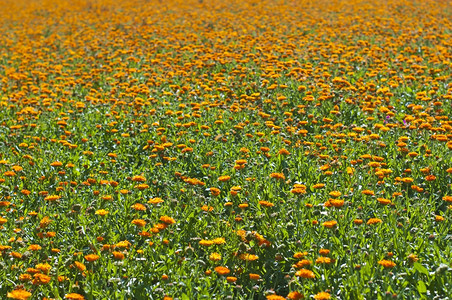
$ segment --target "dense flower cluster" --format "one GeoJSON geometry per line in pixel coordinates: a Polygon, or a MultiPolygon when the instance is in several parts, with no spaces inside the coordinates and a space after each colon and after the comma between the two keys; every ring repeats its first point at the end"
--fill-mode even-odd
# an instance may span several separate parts
{"type": "Polygon", "coordinates": [[[0,0],[0,299],[266,299],[387,299],[445,299],[452,294],[450,235],[452,204],[452,14],[449,1],[391,0],[284,1],[280,0],[167,0],[74,0],[0,0]]]}

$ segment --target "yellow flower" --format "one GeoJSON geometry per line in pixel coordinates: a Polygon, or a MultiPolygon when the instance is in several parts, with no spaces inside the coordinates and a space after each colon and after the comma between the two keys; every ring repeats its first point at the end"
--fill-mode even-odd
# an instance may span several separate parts
{"type": "Polygon", "coordinates": [[[104,216],[108,214],[109,212],[107,210],[101,209],[99,210],[98,210],[94,213],[97,215],[104,216]]]}
{"type": "Polygon", "coordinates": [[[209,259],[213,261],[217,261],[221,260],[221,255],[219,253],[213,252],[215,253],[211,253],[209,257],[209,259]]]}

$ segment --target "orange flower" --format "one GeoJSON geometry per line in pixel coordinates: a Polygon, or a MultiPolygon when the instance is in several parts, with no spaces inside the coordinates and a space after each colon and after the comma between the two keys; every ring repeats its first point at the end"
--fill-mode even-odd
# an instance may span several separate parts
{"type": "Polygon", "coordinates": [[[273,203],[266,201],[259,201],[259,203],[261,206],[268,207],[273,207],[274,205],[273,203]]]}
{"type": "Polygon", "coordinates": [[[237,281],[237,277],[229,276],[227,277],[226,278],[227,282],[232,283],[236,281],[237,281]]]}
{"type": "Polygon", "coordinates": [[[213,187],[212,188],[211,186],[210,191],[213,196],[218,196],[220,193],[221,192],[220,189],[213,187]]]}
{"type": "Polygon", "coordinates": [[[382,223],[382,220],[378,218],[372,218],[367,221],[367,225],[372,225],[380,223],[382,223]]]}
{"type": "Polygon", "coordinates": [[[77,268],[78,269],[82,272],[86,270],[86,267],[83,263],[76,261],[74,263],[77,268]]]}
{"type": "Polygon", "coordinates": [[[33,244],[29,246],[28,249],[28,250],[33,251],[37,251],[41,249],[42,248],[41,246],[36,244],[33,244]]]}
{"type": "Polygon", "coordinates": [[[168,216],[162,216],[161,218],[160,216],[160,221],[161,221],[169,225],[172,224],[176,223],[176,221],[172,218],[168,216]]]}
{"type": "Polygon", "coordinates": [[[322,256],[320,257],[318,257],[315,262],[318,264],[329,264],[333,261],[328,257],[322,256]]]}
{"type": "Polygon", "coordinates": [[[225,275],[230,273],[230,270],[226,267],[220,266],[216,266],[214,270],[220,275],[225,275]]]}
{"type": "Polygon", "coordinates": [[[146,221],[145,221],[141,219],[135,219],[131,221],[131,223],[139,227],[144,227],[146,225],[146,221]]]}
{"type": "Polygon", "coordinates": [[[145,211],[146,209],[146,208],[143,204],[139,203],[136,203],[130,207],[132,208],[139,211],[145,211]]]}
{"type": "Polygon", "coordinates": [[[258,274],[250,273],[249,276],[250,279],[253,280],[258,280],[260,279],[260,275],[258,274]]]}
{"type": "Polygon", "coordinates": [[[337,225],[337,221],[333,220],[331,221],[327,221],[322,224],[324,227],[329,228],[333,228],[337,225]]]}
{"type": "Polygon", "coordinates": [[[132,179],[132,181],[137,182],[146,182],[146,178],[143,176],[135,175],[137,176],[133,176],[132,179]]]}
{"type": "Polygon", "coordinates": [[[305,269],[299,269],[295,274],[295,276],[301,277],[303,278],[312,279],[316,277],[314,273],[312,271],[305,269]]]}
{"type": "Polygon", "coordinates": [[[99,256],[95,254],[89,254],[84,256],[85,260],[89,261],[87,262],[92,262],[98,260],[99,258],[99,256]]]}
{"type": "Polygon", "coordinates": [[[323,256],[327,256],[330,252],[330,250],[328,249],[320,249],[319,252],[319,254],[323,256]]]}
{"type": "Polygon", "coordinates": [[[450,196],[446,195],[445,197],[444,195],[442,199],[447,202],[452,202],[452,196],[450,196]]]}
{"type": "Polygon", "coordinates": [[[83,300],[85,299],[84,296],[81,295],[76,293],[70,293],[65,295],[65,299],[76,300],[83,300]]]}
{"type": "Polygon", "coordinates": [[[40,264],[36,265],[36,269],[37,269],[46,274],[48,274],[51,269],[51,266],[49,264],[45,263],[44,264],[40,264]]]}
{"type": "Polygon", "coordinates": [[[213,261],[217,261],[221,260],[221,255],[219,253],[213,252],[215,253],[211,253],[209,257],[209,259],[213,261]]]}
{"type": "Polygon", "coordinates": [[[123,253],[122,252],[114,251],[112,252],[114,259],[119,260],[123,260],[125,257],[123,253]]]}
{"type": "Polygon", "coordinates": [[[225,182],[231,179],[231,177],[226,175],[222,176],[221,176],[217,179],[221,182],[225,182]]]}
{"type": "Polygon", "coordinates": [[[293,291],[288,294],[286,298],[292,300],[298,300],[303,298],[304,296],[300,293],[297,291],[293,291]]]}
{"type": "Polygon", "coordinates": [[[297,269],[304,268],[305,266],[309,266],[311,263],[311,261],[306,259],[304,259],[299,261],[295,264],[291,266],[297,269]]]}
{"type": "Polygon", "coordinates": [[[33,275],[34,280],[33,278],[33,285],[41,285],[49,283],[51,279],[51,277],[47,275],[38,273],[33,275]]]}
{"type": "Polygon", "coordinates": [[[285,179],[285,175],[282,173],[271,173],[270,176],[270,178],[273,178],[283,180],[285,179]]]}
{"type": "Polygon", "coordinates": [[[363,190],[361,193],[365,195],[370,195],[371,196],[375,195],[374,191],[368,190],[363,190]]]}
{"type": "Polygon", "coordinates": [[[386,268],[392,268],[397,265],[393,262],[389,260],[382,260],[377,263],[379,264],[386,268]]]}
{"type": "Polygon", "coordinates": [[[317,294],[314,297],[315,300],[327,300],[331,299],[331,295],[329,293],[325,292],[321,292],[317,294]]]}
{"type": "Polygon", "coordinates": [[[282,296],[276,295],[271,294],[273,295],[267,295],[266,298],[268,300],[284,300],[286,299],[282,296]]]}
{"type": "Polygon", "coordinates": [[[17,289],[7,293],[7,297],[10,298],[18,300],[25,300],[31,297],[32,294],[29,292],[25,290],[19,289],[17,289]]]}

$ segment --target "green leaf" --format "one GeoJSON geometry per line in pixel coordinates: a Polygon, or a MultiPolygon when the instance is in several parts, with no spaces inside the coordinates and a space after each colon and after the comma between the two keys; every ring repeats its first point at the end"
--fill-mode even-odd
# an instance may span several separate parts
{"type": "Polygon", "coordinates": [[[190,300],[189,296],[186,294],[184,292],[181,296],[181,299],[184,300],[190,300]]]}
{"type": "Polygon", "coordinates": [[[428,276],[429,274],[428,270],[423,266],[420,263],[416,262],[413,265],[414,269],[418,271],[420,273],[424,274],[428,276]]]}
{"type": "Polygon", "coordinates": [[[427,292],[427,288],[424,282],[422,281],[418,281],[418,283],[417,288],[418,292],[422,294],[427,292]]]}

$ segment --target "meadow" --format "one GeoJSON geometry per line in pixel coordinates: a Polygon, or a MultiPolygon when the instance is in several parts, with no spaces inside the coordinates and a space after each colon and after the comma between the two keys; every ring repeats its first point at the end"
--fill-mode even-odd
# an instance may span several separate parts
{"type": "Polygon", "coordinates": [[[299,0],[167,0],[74,0],[0,0],[0,299],[270,299],[452,299],[452,6],[449,1],[433,0],[299,0]]]}

